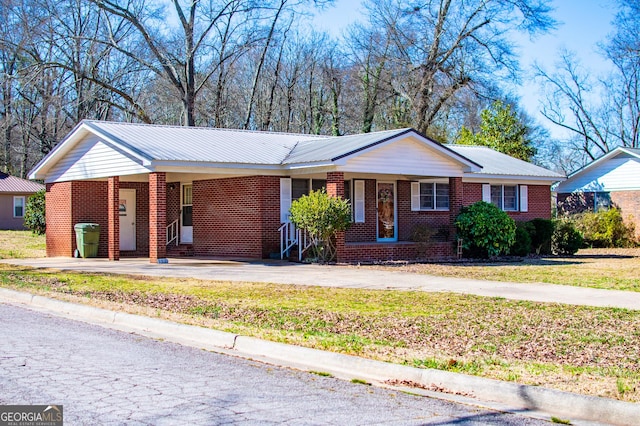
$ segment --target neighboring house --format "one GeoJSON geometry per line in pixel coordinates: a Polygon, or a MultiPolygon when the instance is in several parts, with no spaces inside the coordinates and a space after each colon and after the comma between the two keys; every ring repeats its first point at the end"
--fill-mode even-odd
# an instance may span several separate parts
{"type": "Polygon", "coordinates": [[[636,236],[640,238],[640,149],[619,147],[571,174],[565,181],[556,186],[558,211],[565,214],[579,213],[586,211],[596,211],[614,206],[620,209],[622,215],[626,222],[635,226],[636,236]]]}
{"type": "Polygon", "coordinates": [[[24,224],[24,218],[26,203],[29,196],[42,189],[45,189],[43,185],[0,172],[0,230],[20,230],[25,229],[24,224]]]}
{"type": "Polygon", "coordinates": [[[84,121],[76,126],[31,172],[31,179],[44,179],[47,187],[47,255],[52,256],[71,256],[75,248],[73,225],[80,222],[97,222],[102,228],[99,256],[116,260],[121,256],[149,256],[152,263],[164,258],[178,242],[191,253],[200,256],[229,256],[241,258],[278,257],[297,241],[287,218],[291,202],[311,190],[325,187],[329,194],[350,199],[353,211],[353,223],[349,230],[337,236],[338,260],[344,262],[416,258],[416,246],[409,239],[415,225],[425,225],[437,230],[438,240],[430,245],[429,257],[453,256],[455,231],[453,223],[461,207],[483,199],[497,204],[518,221],[551,217],[550,186],[564,176],[483,147],[441,145],[410,129],[404,129],[340,137],[84,121]]]}

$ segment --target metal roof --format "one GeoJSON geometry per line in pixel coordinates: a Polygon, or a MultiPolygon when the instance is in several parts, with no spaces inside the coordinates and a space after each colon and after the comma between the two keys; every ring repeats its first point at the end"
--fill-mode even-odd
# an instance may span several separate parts
{"type": "Polygon", "coordinates": [[[34,193],[46,187],[38,183],[23,179],[0,172],[0,193],[34,193]]]}
{"type": "Polygon", "coordinates": [[[341,158],[384,142],[412,131],[412,129],[399,129],[395,130],[383,131],[362,134],[333,137],[328,138],[321,141],[316,140],[302,141],[295,146],[288,157],[283,162],[283,164],[304,163],[308,162],[331,161],[341,158]]]}
{"type": "Polygon", "coordinates": [[[446,145],[454,151],[478,164],[482,165],[482,170],[471,175],[516,176],[546,178],[560,179],[565,178],[565,176],[525,161],[510,156],[499,152],[490,148],[482,146],[456,145],[446,145]]]}
{"type": "Polygon", "coordinates": [[[278,133],[193,127],[169,126],[92,121],[83,121],[86,125],[97,133],[128,148],[149,160],[250,164],[281,164],[297,143],[328,138],[324,136],[278,133]]]}

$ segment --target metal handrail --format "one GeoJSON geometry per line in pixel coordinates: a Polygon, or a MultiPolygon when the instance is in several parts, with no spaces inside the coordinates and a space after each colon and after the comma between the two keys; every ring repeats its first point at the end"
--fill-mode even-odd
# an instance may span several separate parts
{"type": "Polygon", "coordinates": [[[175,240],[175,245],[178,246],[179,244],[178,236],[179,224],[179,219],[177,219],[167,226],[166,231],[166,243],[167,247],[169,245],[175,240]]]}
{"type": "Polygon", "coordinates": [[[290,222],[286,222],[280,226],[278,230],[280,234],[280,256],[281,260],[285,258],[285,253],[288,257],[289,250],[298,243],[298,233],[296,228],[294,224],[290,222]]]}

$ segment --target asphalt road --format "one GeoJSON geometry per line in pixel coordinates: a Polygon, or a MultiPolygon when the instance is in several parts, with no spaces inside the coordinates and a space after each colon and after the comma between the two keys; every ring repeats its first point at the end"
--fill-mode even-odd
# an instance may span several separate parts
{"type": "Polygon", "coordinates": [[[90,424],[164,425],[275,424],[359,425],[440,424],[466,424],[533,425],[548,423],[511,414],[504,414],[452,403],[359,384],[264,364],[107,329],[0,303],[0,404],[60,404],[64,406],[65,425],[90,424]]]}

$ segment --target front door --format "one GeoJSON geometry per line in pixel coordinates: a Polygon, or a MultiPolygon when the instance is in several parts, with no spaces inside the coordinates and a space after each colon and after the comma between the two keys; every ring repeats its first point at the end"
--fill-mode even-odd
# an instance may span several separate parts
{"type": "Polygon", "coordinates": [[[181,211],[181,235],[180,241],[181,243],[190,244],[193,242],[192,210],[192,184],[182,184],[181,211]]]}
{"type": "Polygon", "coordinates": [[[397,241],[397,228],[395,200],[395,182],[377,182],[377,214],[378,218],[377,223],[377,241],[397,241]]]}
{"type": "Polygon", "coordinates": [[[120,251],[136,251],[136,189],[119,189],[119,227],[120,251]]]}

